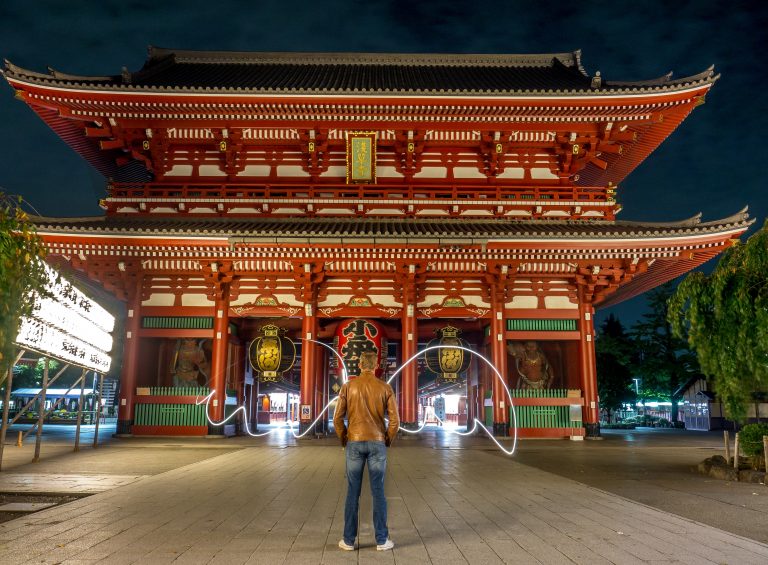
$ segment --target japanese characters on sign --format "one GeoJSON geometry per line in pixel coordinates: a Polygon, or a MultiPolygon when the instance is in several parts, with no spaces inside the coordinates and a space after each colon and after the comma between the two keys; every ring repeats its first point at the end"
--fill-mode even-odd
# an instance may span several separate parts
{"type": "Polygon", "coordinates": [[[354,319],[352,320],[345,320],[340,323],[336,331],[335,342],[337,350],[343,359],[349,378],[353,378],[360,375],[359,361],[362,353],[367,352],[376,353],[378,362],[376,376],[380,378],[383,372],[381,368],[383,359],[386,355],[386,338],[383,327],[374,321],[365,319],[354,319]]]}
{"type": "Polygon", "coordinates": [[[376,183],[376,132],[349,132],[347,135],[347,161],[346,165],[347,171],[346,179],[348,184],[369,183],[376,183]]]}
{"type": "Polygon", "coordinates": [[[111,365],[110,353],[113,346],[112,332],[114,328],[115,318],[102,307],[92,300],[46,265],[49,282],[48,287],[51,297],[34,296],[34,308],[31,316],[22,318],[21,325],[15,343],[19,345],[82,367],[103,373],[108,371],[111,365]]]}

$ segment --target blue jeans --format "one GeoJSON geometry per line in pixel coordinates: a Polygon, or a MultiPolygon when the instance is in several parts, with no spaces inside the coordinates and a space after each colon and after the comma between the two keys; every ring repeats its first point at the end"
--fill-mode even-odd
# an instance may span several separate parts
{"type": "Polygon", "coordinates": [[[350,441],[346,447],[346,472],[348,487],[345,506],[343,539],[348,545],[353,545],[358,533],[359,498],[361,491],[363,472],[364,467],[367,461],[373,504],[373,520],[376,543],[380,545],[386,542],[388,538],[387,515],[387,505],[384,493],[384,483],[387,459],[385,442],[367,441],[354,442],[350,441]]]}

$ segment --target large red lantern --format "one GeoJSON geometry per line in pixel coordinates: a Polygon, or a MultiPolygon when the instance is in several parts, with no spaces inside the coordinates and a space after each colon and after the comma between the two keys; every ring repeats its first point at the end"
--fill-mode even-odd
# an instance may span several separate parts
{"type": "Polygon", "coordinates": [[[365,319],[342,320],[338,325],[334,340],[335,346],[339,354],[343,358],[349,379],[360,375],[359,361],[362,353],[367,352],[374,352],[377,356],[377,364],[376,377],[381,378],[383,374],[383,367],[387,354],[387,342],[384,328],[377,322],[365,319]]]}

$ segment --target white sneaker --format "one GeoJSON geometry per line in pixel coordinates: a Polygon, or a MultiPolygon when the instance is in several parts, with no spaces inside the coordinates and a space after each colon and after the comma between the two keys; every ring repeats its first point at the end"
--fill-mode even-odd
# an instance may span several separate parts
{"type": "Polygon", "coordinates": [[[338,544],[339,548],[346,551],[352,551],[355,549],[354,544],[352,545],[346,544],[346,542],[342,539],[341,539],[338,544]]]}
{"type": "Polygon", "coordinates": [[[394,543],[391,539],[388,539],[382,544],[377,545],[377,550],[380,551],[385,551],[389,550],[393,548],[395,544],[394,543]]]}

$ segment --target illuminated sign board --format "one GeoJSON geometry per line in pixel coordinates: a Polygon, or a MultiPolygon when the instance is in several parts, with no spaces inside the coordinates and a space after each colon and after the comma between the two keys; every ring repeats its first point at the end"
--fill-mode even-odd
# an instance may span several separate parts
{"type": "Polygon", "coordinates": [[[17,345],[42,353],[69,363],[102,373],[106,372],[110,369],[113,340],[111,333],[114,329],[115,318],[100,305],[89,298],[46,264],[45,269],[48,276],[48,289],[50,297],[34,296],[34,305],[32,315],[22,318],[20,329],[16,341],[17,345]]]}

